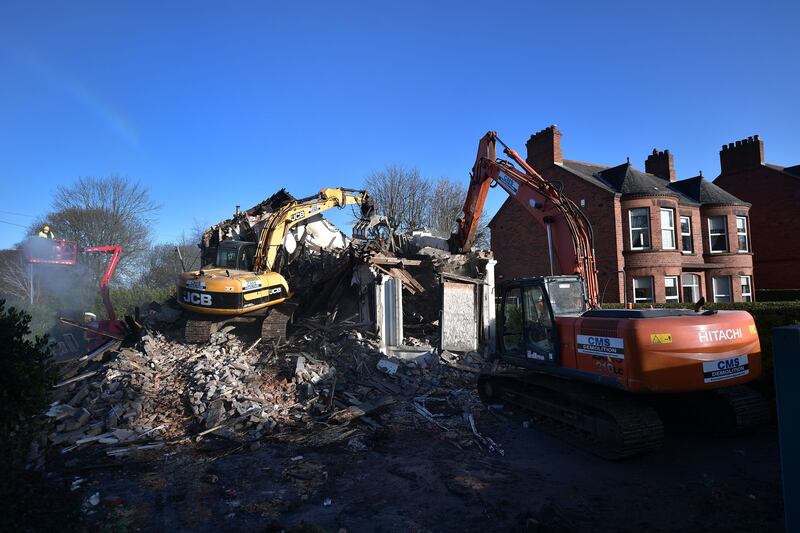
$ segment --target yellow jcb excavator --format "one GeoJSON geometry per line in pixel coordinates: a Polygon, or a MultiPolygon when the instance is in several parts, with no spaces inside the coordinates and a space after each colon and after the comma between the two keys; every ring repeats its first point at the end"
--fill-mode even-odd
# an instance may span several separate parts
{"type": "MultiPolygon", "coordinates": [[[[361,219],[355,224],[353,234],[357,238],[364,238],[368,230],[381,220],[374,216],[375,206],[367,191],[339,188],[324,188],[317,195],[297,200],[289,196],[267,219],[255,240],[249,241],[226,239],[218,242],[214,264],[196,271],[183,272],[177,280],[177,298],[180,305],[190,313],[185,330],[185,341],[195,343],[207,341],[212,333],[228,322],[261,322],[261,335],[264,340],[276,340],[286,335],[286,327],[297,304],[290,301],[292,292],[278,265],[279,253],[287,233],[294,226],[304,223],[316,215],[334,207],[343,208],[349,205],[361,205],[361,219]]],[[[247,221],[246,213],[237,213],[236,217],[255,235],[247,221]]]]}

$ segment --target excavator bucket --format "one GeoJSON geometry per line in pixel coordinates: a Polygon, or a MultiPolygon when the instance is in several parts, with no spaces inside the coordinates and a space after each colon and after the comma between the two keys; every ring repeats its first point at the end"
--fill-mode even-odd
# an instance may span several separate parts
{"type": "Polygon", "coordinates": [[[353,226],[353,238],[359,240],[368,240],[370,237],[370,232],[375,228],[385,227],[389,230],[390,226],[388,220],[385,216],[375,215],[360,218],[353,226]]]}
{"type": "Polygon", "coordinates": [[[374,202],[372,198],[365,194],[366,200],[361,206],[361,218],[353,225],[353,238],[357,240],[368,240],[374,233],[370,230],[383,227],[390,231],[391,229],[387,218],[376,214],[378,206],[374,202]]]}

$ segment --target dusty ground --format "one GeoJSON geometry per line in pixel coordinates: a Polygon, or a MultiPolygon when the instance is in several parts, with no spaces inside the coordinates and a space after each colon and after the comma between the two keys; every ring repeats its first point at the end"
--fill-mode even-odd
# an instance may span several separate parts
{"type": "Polygon", "coordinates": [[[505,451],[504,457],[472,446],[462,451],[429,426],[388,428],[365,442],[367,450],[357,451],[341,446],[324,449],[306,449],[292,445],[267,443],[255,450],[216,438],[205,442],[206,450],[162,449],[150,456],[130,457],[116,467],[87,460],[73,461],[53,481],[69,484],[78,477],[86,479],[78,490],[84,500],[99,492],[100,503],[84,512],[90,530],[114,531],[340,531],[522,531],[783,531],[783,515],[776,427],[768,427],[754,435],[729,439],[701,436],[687,429],[671,428],[662,451],[619,463],[610,463],[570,447],[532,428],[524,428],[522,414],[504,413],[504,420],[485,410],[476,420],[481,433],[494,439],[505,451]]]}

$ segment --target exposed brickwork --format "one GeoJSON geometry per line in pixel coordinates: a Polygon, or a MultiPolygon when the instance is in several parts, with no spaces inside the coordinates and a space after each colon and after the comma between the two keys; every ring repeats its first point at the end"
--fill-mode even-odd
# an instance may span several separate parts
{"type": "Polygon", "coordinates": [[[723,145],[720,154],[721,174],[725,174],[744,170],[757,169],[764,161],[764,143],[760,140],[758,135],[745,139],[736,141],[727,145],[723,145]]]}
{"type": "Polygon", "coordinates": [[[645,162],[645,171],[651,174],[655,175],[671,182],[676,181],[676,175],[674,165],[674,159],[669,150],[659,151],[654,149],[651,155],[649,155],[645,162]]]}
{"type": "Polygon", "coordinates": [[[756,286],[766,289],[800,289],[800,232],[797,227],[800,216],[800,178],[772,168],[763,164],[763,142],[755,135],[752,141],[746,140],[724,146],[720,153],[722,173],[713,182],[734,195],[752,204],[749,213],[751,236],[751,249],[756,253],[753,257],[756,286]]]}
{"type": "MultiPolygon", "coordinates": [[[[602,302],[633,302],[633,277],[652,276],[655,302],[666,302],[665,277],[678,277],[679,297],[683,302],[681,274],[690,273],[700,276],[700,294],[713,301],[712,278],[716,276],[730,276],[734,301],[741,301],[740,275],[753,275],[752,253],[738,254],[735,216],[743,214],[747,217],[747,208],[739,206],[699,206],[680,204],[678,196],[637,196],[625,197],[586,181],[561,166],[560,132],[554,126],[534,134],[528,142],[528,162],[547,179],[561,181],[565,195],[580,205],[593,225],[602,302]],[[629,209],[647,207],[650,217],[650,247],[646,250],[631,250],[629,209]],[[708,216],[727,216],[728,253],[711,254],[708,248],[708,216]],[[675,249],[664,249],[661,228],[661,208],[673,210],[675,249]],[[682,253],[680,216],[691,216],[692,253],[682,253]]],[[[512,199],[508,199],[491,222],[491,246],[498,262],[496,270],[499,281],[525,276],[550,274],[546,233],[523,208],[512,199]]],[[[672,155],[667,150],[655,153],[650,166],[661,164],[665,180],[675,175],[672,155]]]]}
{"type": "MultiPolygon", "coordinates": [[[[491,222],[491,247],[498,262],[496,273],[499,280],[532,275],[544,275],[550,273],[546,232],[525,209],[512,199],[508,199],[491,222]]],[[[579,205],[584,202],[583,209],[591,221],[595,237],[596,258],[598,262],[600,289],[605,292],[606,301],[620,301],[620,278],[617,273],[619,261],[617,254],[617,225],[619,218],[614,214],[618,207],[614,194],[577,179],[557,164],[545,169],[536,168],[546,179],[563,181],[565,194],[579,205]]]]}
{"type": "Polygon", "coordinates": [[[526,144],[527,154],[527,162],[532,165],[535,169],[545,169],[551,166],[562,162],[561,137],[561,133],[556,125],[552,125],[532,135],[526,144]]]}

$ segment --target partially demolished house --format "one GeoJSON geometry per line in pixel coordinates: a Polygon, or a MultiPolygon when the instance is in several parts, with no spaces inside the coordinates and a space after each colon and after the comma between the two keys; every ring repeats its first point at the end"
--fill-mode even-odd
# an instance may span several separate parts
{"type": "Polygon", "coordinates": [[[395,254],[374,245],[362,255],[361,262],[353,271],[353,282],[359,289],[359,318],[373,326],[387,354],[400,354],[413,350],[410,339],[423,339],[443,350],[462,352],[477,350],[480,344],[489,344],[494,337],[494,262],[490,252],[475,252],[467,254],[451,254],[447,249],[447,240],[421,235],[403,239],[403,245],[395,254]]]}
{"type": "MultiPolygon", "coordinates": [[[[185,314],[170,302],[152,304],[139,331],[102,352],[62,362],[54,402],[46,414],[53,422],[31,452],[39,468],[48,460],[95,456],[100,453],[112,458],[151,453],[165,446],[203,445],[211,436],[256,447],[264,440],[318,446],[341,443],[354,450],[365,450],[365,441],[387,426],[417,425],[422,420],[459,448],[475,444],[494,453],[503,453],[495,443],[478,432],[471,414],[479,402],[473,390],[484,359],[476,350],[494,340],[494,262],[490,252],[450,253],[445,240],[423,234],[375,236],[368,240],[349,239],[325,219],[312,217],[306,225],[294,229],[286,241],[282,274],[291,280],[300,304],[287,340],[269,344],[233,333],[233,324],[213,333],[205,344],[184,343],[185,314]]],[[[277,206],[290,197],[283,190],[256,209],[210,228],[202,238],[206,264],[213,261],[213,248],[225,238],[252,239],[277,206]]]]}
{"type": "MultiPolygon", "coordinates": [[[[453,254],[449,250],[447,240],[422,232],[406,235],[376,232],[370,240],[350,239],[319,213],[290,231],[284,240],[280,268],[282,273],[290,282],[300,303],[299,316],[310,316],[321,311],[328,312],[338,322],[350,322],[369,327],[379,340],[385,353],[400,357],[433,347],[460,352],[473,351],[494,341],[494,261],[489,251],[453,254]]],[[[203,265],[213,263],[218,243],[226,239],[257,241],[260,231],[275,211],[294,197],[282,189],[266,200],[243,212],[237,211],[234,217],[209,228],[202,237],[203,265]]]]}

